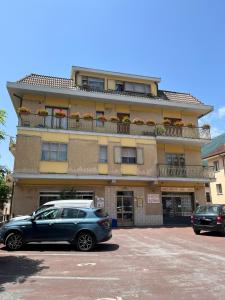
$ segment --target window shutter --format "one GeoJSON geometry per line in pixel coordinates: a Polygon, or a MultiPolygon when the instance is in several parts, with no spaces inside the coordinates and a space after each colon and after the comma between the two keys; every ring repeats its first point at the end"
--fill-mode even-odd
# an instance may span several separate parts
{"type": "Polygon", "coordinates": [[[120,164],[121,162],[121,147],[115,147],[114,150],[114,162],[120,164]]]}
{"type": "Polygon", "coordinates": [[[137,164],[144,164],[143,152],[143,148],[137,148],[137,164]]]}

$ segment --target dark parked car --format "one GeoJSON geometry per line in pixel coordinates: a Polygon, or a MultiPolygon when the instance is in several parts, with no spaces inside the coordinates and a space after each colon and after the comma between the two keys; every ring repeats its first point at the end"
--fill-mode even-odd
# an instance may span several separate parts
{"type": "Polygon", "coordinates": [[[199,205],[191,217],[191,220],[194,232],[197,234],[200,234],[201,230],[208,231],[216,231],[220,232],[225,233],[225,205],[220,205],[215,204],[217,205],[199,205]]]}
{"type": "Polygon", "coordinates": [[[111,224],[111,220],[108,216],[102,209],[90,208],[58,207],[49,208],[39,213],[34,216],[30,216],[22,220],[11,220],[0,228],[0,242],[4,243],[8,250],[18,250],[26,243],[32,242],[53,241],[66,241],[75,244],[79,250],[84,251],[90,250],[98,243],[106,241],[112,237],[111,224]]]}

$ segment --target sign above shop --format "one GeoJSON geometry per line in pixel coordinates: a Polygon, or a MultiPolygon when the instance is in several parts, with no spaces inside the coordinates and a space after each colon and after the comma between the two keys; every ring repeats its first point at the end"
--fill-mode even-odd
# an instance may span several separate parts
{"type": "Polygon", "coordinates": [[[147,197],[147,203],[150,204],[156,203],[160,203],[160,194],[148,194],[147,197]]]}
{"type": "Polygon", "coordinates": [[[164,192],[193,192],[195,191],[194,188],[184,187],[186,188],[180,187],[161,187],[161,191],[164,192]]]}

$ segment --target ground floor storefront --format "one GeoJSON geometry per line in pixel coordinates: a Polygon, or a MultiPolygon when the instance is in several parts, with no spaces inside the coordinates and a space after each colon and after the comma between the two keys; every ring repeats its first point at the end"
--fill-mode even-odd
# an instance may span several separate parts
{"type": "Polygon", "coordinates": [[[188,184],[172,182],[171,183],[159,182],[154,183],[118,181],[114,182],[84,181],[77,181],[63,182],[49,181],[35,182],[36,181],[21,182],[17,181],[15,185],[12,206],[12,211],[14,215],[18,215],[29,214],[48,201],[60,199],[93,199],[96,206],[105,209],[113,220],[113,224],[120,227],[145,226],[155,226],[175,224],[184,224],[190,222],[190,217],[197,203],[205,203],[204,184],[188,184]]]}

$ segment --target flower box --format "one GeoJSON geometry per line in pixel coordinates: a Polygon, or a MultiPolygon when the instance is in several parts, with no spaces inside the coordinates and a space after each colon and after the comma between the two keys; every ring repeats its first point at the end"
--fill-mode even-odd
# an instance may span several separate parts
{"type": "Polygon", "coordinates": [[[136,119],[138,118],[134,119],[132,123],[136,125],[144,125],[144,121],[140,119],[136,119]]]}
{"type": "Polygon", "coordinates": [[[151,126],[155,126],[156,123],[152,120],[147,120],[146,123],[146,125],[151,126]]]}
{"type": "Polygon", "coordinates": [[[20,107],[19,109],[18,107],[18,112],[20,115],[25,114],[26,115],[31,113],[29,109],[25,107],[20,107]]]}
{"type": "Polygon", "coordinates": [[[85,120],[89,120],[89,121],[93,120],[93,115],[90,113],[85,113],[83,116],[84,121],[85,120]]]}
{"type": "Polygon", "coordinates": [[[59,118],[63,118],[66,117],[66,113],[62,110],[59,110],[55,112],[55,117],[59,118]]]}
{"type": "Polygon", "coordinates": [[[210,129],[210,125],[209,124],[205,124],[201,127],[204,129],[210,129]]]}
{"type": "Polygon", "coordinates": [[[177,121],[173,124],[178,127],[183,127],[184,125],[185,124],[181,121],[177,121]]]}
{"type": "Polygon", "coordinates": [[[131,122],[130,118],[126,116],[122,119],[122,121],[123,123],[130,124],[131,122]]]}
{"type": "Polygon", "coordinates": [[[186,122],[186,127],[193,128],[196,126],[192,123],[190,122],[188,122],[187,124],[186,122]]]}
{"type": "Polygon", "coordinates": [[[71,113],[69,117],[71,118],[69,119],[73,119],[78,120],[80,119],[80,113],[78,112],[73,112],[75,113],[71,113]]]}
{"type": "Polygon", "coordinates": [[[107,121],[107,118],[103,115],[99,116],[97,118],[98,121],[105,122],[107,121]]]}
{"type": "Polygon", "coordinates": [[[109,119],[110,122],[115,123],[119,122],[119,118],[115,116],[111,116],[109,119]]]}
{"type": "Polygon", "coordinates": [[[38,115],[41,116],[48,116],[48,111],[44,109],[39,109],[37,112],[38,115]]]}
{"type": "Polygon", "coordinates": [[[171,121],[168,119],[166,119],[163,121],[163,125],[168,126],[170,126],[171,125],[171,121]]]}

